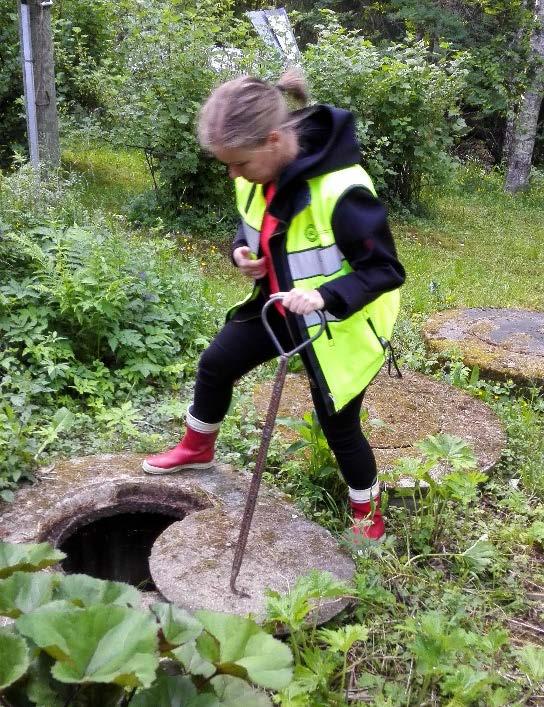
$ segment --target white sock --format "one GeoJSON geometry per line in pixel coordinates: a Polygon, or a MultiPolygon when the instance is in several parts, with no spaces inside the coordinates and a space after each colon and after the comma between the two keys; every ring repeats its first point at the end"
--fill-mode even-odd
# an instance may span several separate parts
{"type": "Polygon", "coordinates": [[[351,501],[358,502],[367,502],[378,497],[380,493],[379,481],[376,481],[374,485],[367,489],[354,489],[349,486],[349,497],[351,501]]]}
{"type": "Polygon", "coordinates": [[[199,420],[190,413],[188,408],[186,415],[186,423],[188,427],[195,431],[202,433],[207,434],[215,432],[219,430],[222,422],[216,423],[207,423],[199,420]]]}

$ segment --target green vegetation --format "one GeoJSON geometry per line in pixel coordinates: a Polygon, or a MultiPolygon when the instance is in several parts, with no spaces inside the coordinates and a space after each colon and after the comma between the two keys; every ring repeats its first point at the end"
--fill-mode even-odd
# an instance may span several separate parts
{"type": "MultiPolygon", "coordinates": [[[[541,704],[544,697],[544,404],[541,390],[485,380],[454,355],[429,355],[418,332],[428,314],[456,306],[544,308],[544,177],[534,169],[531,190],[513,197],[504,194],[500,158],[505,119],[523,89],[529,18],[522,2],[499,0],[449,4],[395,0],[379,3],[291,0],[303,36],[303,61],[315,98],[353,109],[366,165],[393,209],[392,221],[400,254],[409,274],[395,338],[401,364],[454,385],[492,407],[504,425],[508,439],[499,464],[488,477],[477,470],[466,441],[442,434],[425,439],[382,478],[412,478],[411,490],[384,493],[388,538],[380,547],[353,546],[347,534],[346,488],[314,416],[284,421],[299,437],[290,445],[274,437],[265,478],[289,494],[304,514],[338,534],[356,561],[357,571],[351,587],[317,572],[301,578],[286,596],[270,591],[267,620],[262,631],[249,620],[203,612],[194,617],[161,603],[143,611],[138,591],[125,585],[50,571],[61,555],[47,546],[0,545],[0,613],[15,623],[0,630],[0,703],[16,707],[78,705],[201,705],[324,707],[351,705],[480,707],[541,704]],[[338,618],[318,630],[312,622],[312,608],[322,600],[348,596],[352,602],[338,618]],[[470,155],[475,143],[484,160],[459,162],[455,155],[470,155]],[[439,485],[428,473],[437,462],[446,470],[439,485]],[[280,624],[291,632],[282,643],[270,635],[280,624]]],[[[193,129],[199,104],[212,85],[241,68],[266,77],[278,76],[281,64],[261,44],[242,15],[245,2],[65,0],[53,3],[57,78],[63,134],[62,169],[39,182],[21,157],[24,127],[18,97],[21,83],[13,1],[0,0],[0,162],[10,169],[0,175],[0,508],[15,502],[18,484],[32,482],[41,465],[54,464],[57,457],[128,450],[148,453],[178,441],[199,355],[221,324],[227,307],[246,293],[249,284],[230,264],[228,239],[232,232],[234,195],[222,169],[199,151],[193,129]],[[218,53],[224,67],[212,70],[208,57],[214,47],[244,47],[244,55],[218,53]]],[[[239,385],[219,439],[218,457],[240,468],[251,469],[261,434],[252,395],[255,382],[271,377],[272,364],[252,373],[239,385]]],[[[363,413],[363,425],[381,424],[363,413]]]]}
{"type": "Polygon", "coordinates": [[[544,237],[544,179],[537,173],[531,191],[515,198],[502,192],[502,174],[497,169],[488,173],[476,164],[470,164],[455,172],[454,182],[440,190],[429,191],[425,201],[426,214],[422,219],[413,217],[395,224],[400,253],[409,273],[415,273],[405,291],[405,306],[414,312],[426,312],[453,306],[479,306],[520,307],[537,310],[544,310],[544,290],[542,252],[544,237]]]}
{"type": "MultiPolygon", "coordinates": [[[[543,241],[544,192],[538,179],[530,193],[512,198],[500,191],[500,175],[471,166],[458,167],[447,187],[426,193],[424,216],[393,217],[399,248],[410,272],[396,339],[404,365],[430,373],[480,398],[495,410],[505,425],[509,440],[498,467],[489,479],[475,470],[471,451],[462,440],[444,436],[430,438],[389,473],[415,478],[414,492],[384,496],[389,538],[380,548],[352,548],[358,566],[354,586],[347,587],[322,574],[302,578],[287,596],[270,594],[267,631],[280,623],[290,627],[295,677],[286,687],[272,686],[274,702],[284,705],[509,705],[536,704],[544,691],[541,641],[544,533],[544,406],[539,392],[484,380],[456,359],[439,359],[426,354],[417,329],[428,312],[459,305],[542,307],[543,263],[529,257],[543,241]],[[353,605],[324,629],[305,623],[314,602],[331,596],[353,596],[353,605]],[[444,485],[429,483],[428,467],[438,461],[450,468],[444,485]]],[[[130,229],[122,215],[129,194],[138,192],[146,182],[144,163],[135,152],[123,152],[115,159],[110,146],[73,142],[62,158],[72,171],[38,189],[26,168],[1,179],[2,259],[9,264],[0,281],[0,320],[3,332],[0,440],[3,499],[12,500],[16,483],[56,456],[128,449],[148,452],[177,441],[199,352],[221,323],[225,308],[243,294],[248,284],[233,270],[224,241],[196,239],[188,233],[130,229]],[[132,315],[134,305],[152,313],[160,304],[163,317],[174,311],[184,315],[183,326],[152,317],[154,327],[167,327],[168,342],[153,349],[154,333],[143,331],[145,317],[132,315]],[[100,293],[122,279],[123,297],[102,298],[100,293]],[[141,281],[139,259],[145,259],[146,281],[141,281]],[[149,347],[140,348],[140,336],[152,336],[149,347]]],[[[48,558],[42,549],[30,559],[4,552],[0,561],[11,568],[0,591],[0,609],[20,622],[21,634],[1,632],[0,649],[11,657],[0,680],[10,696],[37,688],[58,657],[29,654],[25,642],[39,638],[28,617],[63,623],[66,619],[30,601],[61,603],[71,621],[87,621],[85,602],[66,596],[68,580],[55,575],[31,585],[19,573],[42,567],[48,558]]],[[[286,491],[308,516],[342,535],[349,521],[345,509],[345,489],[318,425],[310,416],[303,421],[284,421],[300,431],[300,442],[289,446],[276,437],[269,455],[267,480],[286,491]]],[[[251,394],[254,382],[273,373],[271,365],[251,375],[240,385],[220,437],[219,457],[241,468],[251,468],[260,435],[251,394]]],[[[169,695],[201,688],[193,673],[151,679],[153,658],[133,704],[169,704],[169,695]]],[[[121,699],[123,687],[90,683],[81,688],[81,699],[121,699]]],[[[47,683],[66,701],[72,694],[62,660],[47,683]]],[[[228,705],[225,678],[216,676],[213,689],[228,705]]],[[[89,588],[87,592],[117,603],[115,592],[89,588]]],[[[72,666],[69,680],[88,680],[72,666]]],[[[123,615],[137,609],[119,607],[123,615]]]]}
{"type": "Polygon", "coordinates": [[[55,564],[65,556],[47,545],[0,543],[0,615],[16,620],[9,630],[0,629],[0,687],[3,705],[37,704],[51,707],[89,704],[114,707],[119,705],[169,707],[173,704],[263,707],[272,704],[264,692],[252,686],[276,690],[284,688],[292,678],[292,656],[288,647],[258,627],[252,620],[211,611],[199,611],[193,616],[168,604],[157,602],[147,610],[140,609],[141,594],[130,585],[100,580],[84,575],[66,575],[58,572],[40,573],[39,569],[55,564]],[[158,663],[161,658],[170,660],[168,669],[158,663]]]}

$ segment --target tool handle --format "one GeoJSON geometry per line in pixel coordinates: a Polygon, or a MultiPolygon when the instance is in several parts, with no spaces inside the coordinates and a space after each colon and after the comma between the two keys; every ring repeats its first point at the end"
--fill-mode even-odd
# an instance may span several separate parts
{"type": "Polygon", "coordinates": [[[265,303],[262,309],[261,316],[264,325],[267,332],[271,338],[280,356],[284,356],[290,358],[312,343],[322,334],[326,327],[326,318],[323,310],[315,310],[320,320],[320,328],[314,335],[300,344],[290,351],[284,351],[279,341],[273,331],[268,320],[268,311],[273,303],[284,298],[287,293],[279,292],[270,296],[269,300],[265,303]]]}

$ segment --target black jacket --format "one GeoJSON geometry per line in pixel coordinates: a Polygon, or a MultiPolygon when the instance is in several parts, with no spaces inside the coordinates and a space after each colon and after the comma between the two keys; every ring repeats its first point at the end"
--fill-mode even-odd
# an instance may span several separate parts
{"type": "MultiPolygon", "coordinates": [[[[336,243],[354,270],[323,285],[318,289],[325,302],[325,309],[340,319],[346,318],[382,294],[401,286],[405,279],[405,270],[399,261],[387,219],[386,208],[365,188],[355,187],[337,202],[332,218],[332,225],[336,243]]],[[[324,105],[317,105],[297,112],[300,119],[298,130],[301,149],[296,159],[288,165],[279,177],[276,194],[269,208],[270,213],[281,221],[270,241],[271,254],[281,290],[289,290],[294,286],[288,270],[285,248],[285,236],[290,220],[311,202],[307,179],[360,163],[360,151],[355,135],[354,116],[347,111],[324,105]]],[[[262,279],[263,293],[258,299],[245,305],[236,315],[236,319],[249,318],[259,313],[267,293],[267,279],[262,279]]],[[[247,244],[240,227],[231,250],[247,244]]]]}

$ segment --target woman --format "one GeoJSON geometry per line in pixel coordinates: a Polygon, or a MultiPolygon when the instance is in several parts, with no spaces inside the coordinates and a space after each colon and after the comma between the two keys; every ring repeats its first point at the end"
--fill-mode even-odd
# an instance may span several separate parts
{"type": "Polygon", "coordinates": [[[227,166],[230,177],[235,180],[237,204],[241,221],[232,251],[233,263],[255,283],[251,295],[229,312],[226,324],[200,359],[193,400],[187,414],[185,436],[174,449],[148,458],[143,465],[145,472],[157,474],[177,472],[187,468],[204,468],[213,465],[214,443],[230,402],[234,382],[256,366],[278,355],[259,317],[263,305],[271,294],[285,292],[284,299],[269,310],[271,325],[285,350],[313,335],[319,322],[316,310],[324,310],[327,321],[326,332],[302,354],[318,419],[349,488],[355,539],[382,540],[385,531],[381,510],[375,458],[360,426],[360,411],[365,388],[382,366],[398,309],[398,288],[404,281],[405,272],[398,260],[383,205],[378,201],[370,178],[361,167],[353,117],[349,112],[321,104],[289,113],[284,93],[305,104],[308,95],[302,77],[289,71],[274,85],[246,75],[219,86],[204,104],[199,119],[200,145],[227,166]]]}

